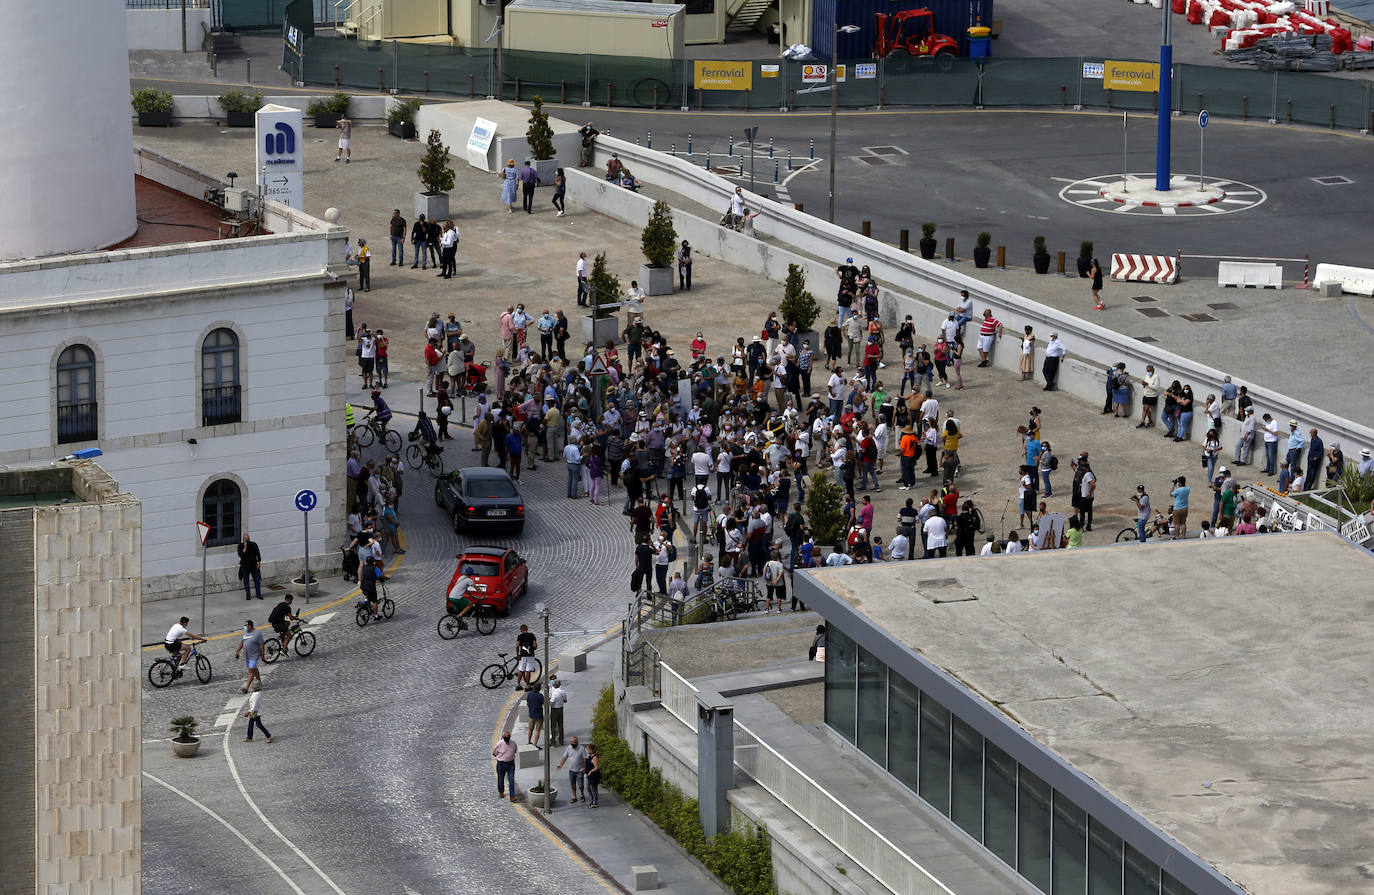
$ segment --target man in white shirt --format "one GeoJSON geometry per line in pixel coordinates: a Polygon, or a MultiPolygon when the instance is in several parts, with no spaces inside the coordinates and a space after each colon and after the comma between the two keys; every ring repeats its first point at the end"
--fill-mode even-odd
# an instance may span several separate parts
{"type": "Polygon", "coordinates": [[[589,286],[587,264],[586,260],[587,256],[586,252],[581,252],[576,267],[577,289],[577,306],[584,307],[588,305],[587,299],[589,290],[589,286]]]}
{"type": "Polygon", "coordinates": [[[931,558],[937,554],[942,558],[947,557],[947,525],[943,516],[937,513],[932,513],[926,520],[923,527],[926,543],[925,558],[931,558]]]}
{"type": "Polygon", "coordinates": [[[1253,447],[1256,424],[1253,406],[1246,406],[1240,432],[1233,458],[1237,466],[1249,465],[1253,447]]]}
{"type": "Polygon", "coordinates": [[[737,186],[730,198],[730,211],[731,219],[729,226],[733,229],[738,229],[742,223],[744,211],[744,202],[742,194],[742,188],[737,186]]]}
{"type": "Polygon", "coordinates": [[[842,409],[845,390],[845,381],[842,375],[843,367],[836,366],[828,381],[828,392],[830,416],[838,418],[842,409]]]}
{"type": "Polygon", "coordinates": [[[825,558],[824,565],[832,567],[845,566],[853,563],[852,558],[837,549],[825,558]]]}
{"type": "Polygon", "coordinates": [[[889,544],[889,556],[894,561],[900,561],[908,559],[909,555],[909,540],[900,527],[896,534],[891,540],[889,544]]]}
{"type": "Polygon", "coordinates": [[[1056,390],[1057,377],[1061,361],[1067,356],[1067,350],[1057,332],[1051,334],[1045,353],[1042,370],[1046,383],[1043,390],[1049,391],[1056,390]]]}
{"type": "Polygon", "coordinates": [[[560,746],[564,745],[564,736],[563,709],[569,697],[556,676],[551,676],[549,680],[550,691],[549,696],[548,741],[554,745],[560,746]]]}
{"type": "Polygon", "coordinates": [[[864,359],[863,354],[867,343],[868,327],[867,321],[860,315],[856,314],[847,318],[842,328],[847,344],[847,362],[861,365],[864,359]]]}
{"type": "Polygon", "coordinates": [[[938,420],[939,408],[939,402],[927,391],[927,396],[920,406],[920,414],[929,426],[934,426],[938,420]]]}
{"type": "MultiPolygon", "coordinates": [[[[181,617],[178,622],[170,627],[164,639],[164,646],[167,652],[173,655],[179,655],[178,669],[187,662],[191,652],[191,645],[182,642],[190,639],[193,643],[206,641],[204,635],[191,633],[187,627],[190,620],[189,617],[181,617]]],[[[179,669],[176,676],[180,676],[179,669]]]]}
{"type": "Polygon", "coordinates": [[[1018,531],[1011,531],[1008,536],[1005,552],[1010,554],[1023,552],[1024,549],[1020,541],[1018,531]]]}
{"type": "Polygon", "coordinates": [[[567,497],[575,499],[578,497],[582,470],[582,456],[578,444],[574,441],[570,440],[563,452],[565,461],[567,465],[567,497]]]}
{"type": "Polygon", "coordinates": [[[946,320],[941,323],[940,328],[941,334],[947,342],[952,346],[958,334],[959,324],[955,313],[950,313],[946,320]]]}
{"type": "Polygon", "coordinates": [[[763,577],[767,590],[765,614],[770,614],[773,610],[775,596],[777,600],[777,610],[780,615],[782,611],[782,603],[786,597],[785,589],[785,570],[777,551],[773,551],[768,561],[764,564],[763,577]]]}
{"type": "Polygon", "coordinates": [[[1277,454],[1280,428],[1277,420],[1267,413],[1262,417],[1264,433],[1263,437],[1265,450],[1265,465],[1263,475],[1275,475],[1277,471],[1277,454]]]}

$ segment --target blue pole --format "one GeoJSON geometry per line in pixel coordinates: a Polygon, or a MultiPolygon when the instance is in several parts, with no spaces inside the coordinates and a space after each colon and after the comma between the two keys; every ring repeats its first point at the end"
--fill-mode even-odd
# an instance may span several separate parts
{"type": "Polygon", "coordinates": [[[705,168],[708,172],[710,169],[710,150],[708,149],[705,156],[705,168]]]}
{"type": "Polygon", "coordinates": [[[727,154],[729,157],[733,157],[733,136],[729,136],[728,150],[727,154]]]}
{"type": "Polygon", "coordinates": [[[676,146],[675,142],[671,144],[671,155],[675,157],[676,155],[676,146]]]}
{"type": "Polygon", "coordinates": [[[652,132],[651,130],[647,132],[647,148],[652,149],[652,132]]]}
{"type": "Polygon", "coordinates": [[[779,172],[780,164],[779,160],[775,159],[774,183],[779,183],[779,172]]]}
{"type": "Polygon", "coordinates": [[[687,155],[691,156],[692,152],[693,135],[690,132],[687,139],[687,155]]]}
{"type": "Polygon", "coordinates": [[[1163,21],[1159,68],[1157,130],[1156,190],[1166,192],[1170,189],[1171,181],[1170,161],[1172,100],[1171,69],[1172,62],[1171,29],[1171,3],[1167,0],[1163,4],[1163,21]]]}

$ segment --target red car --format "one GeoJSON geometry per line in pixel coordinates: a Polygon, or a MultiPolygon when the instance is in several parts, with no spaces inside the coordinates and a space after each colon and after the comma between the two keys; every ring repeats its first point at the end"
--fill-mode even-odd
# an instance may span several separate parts
{"type": "Polygon", "coordinates": [[[498,612],[504,614],[508,612],[516,598],[525,595],[528,585],[528,570],[526,560],[512,549],[496,546],[472,545],[457,555],[458,563],[445,594],[462,574],[464,569],[470,567],[473,571],[472,577],[482,594],[478,602],[492,607],[498,612]]]}

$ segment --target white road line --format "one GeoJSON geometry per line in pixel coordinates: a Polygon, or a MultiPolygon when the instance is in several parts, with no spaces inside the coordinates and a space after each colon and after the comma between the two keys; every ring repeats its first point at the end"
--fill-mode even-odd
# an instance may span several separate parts
{"type": "Polygon", "coordinates": [[[194,798],[182,792],[156,776],[144,771],[144,776],[191,803],[213,818],[237,837],[255,854],[275,871],[297,895],[305,895],[302,889],[289,878],[284,871],[241,832],[213,810],[194,798]]]}
{"type": "Polygon", "coordinates": [[[1234,199],[1226,198],[1219,201],[1223,204],[1234,204],[1245,205],[1252,204],[1251,200],[1234,199]]]}
{"type": "Polygon", "coordinates": [[[1163,215],[1168,216],[1172,216],[1177,214],[1177,209],[1173,207],[1161,207],[1159,210],[1163,215]]]}
{"type": "Polygon", "coordinates": [[[1076,200],[1076,204],[1084,205],[1091,204],[1112,202],[1112,200],[1099,196],[1098,198],[1083,200],[1076,200]]]}
{"type": "Polygon", "coordinates": [[[1077,189],[1075,190],[1065,190],[1066,194],[1073,195],[1098,195],[1100,190],[1090,189],[1077,189]]]}
{"type": "Polygon", "coordinates": [[[1216,214],[1222,213],[1225,211],[1213,204],[1206,204],[1208,205],[1193,206],[1200,210],[1216,214]]]}
{"type": "Polygon", "coordinates": [[[237,712],[244,702],[246,697],[234,697],[225,703],[224,712],[237,712]]]}
{"type": "Polygon", "coordinates": [[[230,748],[230,732],[227,728],[224,735],[223,752],[230,772],[241,795],[263,824],[286,845],[324,881],[326,885],[338,895],[346,895],[305,853],[286,837],[266,816],[247,792],[232,756],[230,748]]]}
{"type": "Polygon", "coordinates": [[[318,626],[323,624],[335,616],[338,612],[328,612],[308,617],[309,626],[313,627],[318,626]]]}
{"type": "Polygon", "coordinates": [[[216,728],[230,726],[233,724],[238,715],[237,711],[222,713],[217,717],[214,726],[216,728]]]}
{"type": "Polygon", "coordinates": [[[1249,196],[1258,195],[1258,191],[1252,190],[1246,191],[1227,191],[1227,196],[1249,196]]]}

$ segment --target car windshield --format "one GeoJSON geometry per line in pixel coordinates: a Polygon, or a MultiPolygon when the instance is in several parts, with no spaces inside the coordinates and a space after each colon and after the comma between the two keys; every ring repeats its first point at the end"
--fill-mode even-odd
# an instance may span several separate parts
{"type": "Polygon", "coordinates": [[[480,561],[468,560],[464,560],[462,564],[462,568],[466,569],[471,567],[473,575],[490,577],[499,575],[500,569],[499,561],[493,560],[484,560],[480,561]]]}
{"type": "Polygon", "coordinates": [[[518,493],[513,483],[507,480],[499,479],[482,479],[478,480],[466,480],[466,496],[477,498],[510,498],[517,497],[518,493]]]}

